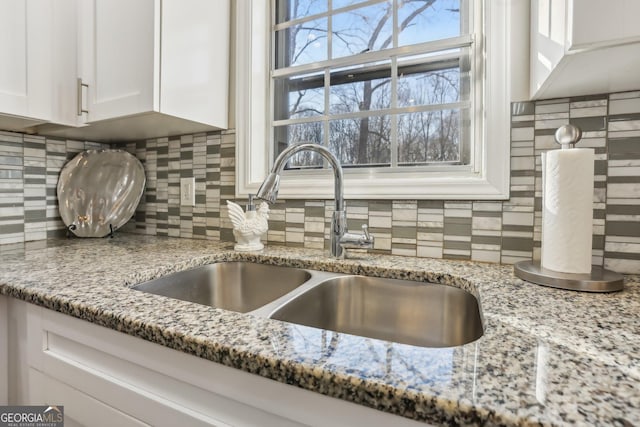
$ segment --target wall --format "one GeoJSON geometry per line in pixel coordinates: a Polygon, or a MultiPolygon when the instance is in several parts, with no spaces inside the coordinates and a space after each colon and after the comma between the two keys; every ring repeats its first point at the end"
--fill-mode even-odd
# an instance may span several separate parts
{"type": "Polygon", "coordinates": [[[234,198],[235,161],[234,138],[233,132],[217,133],[209,134],[186,135],[181,137],[160,138],[128,144],[126,148],[144,163],[147,180],[146,190],[134,218],[123,229],[128,231],[154,235],[189,238],[202,238],[231,240],[230,228],[223,230],[220,217],[226,213],[226,209],[220,209],[225,200],[234,198]],[[181,177],[195,177],[195,207],[179,206],[180,182],[181,177]]]}
{"type": "MultiPolygon", "coordinates": [[[[597,154],[594,199],[594,263],[621,272],[640,273],[640,91],[607,95],[517,103],[513,104],[511,143],[511,198],[507,201],[450,201],[396,200],[347,201],[349,227],[354,230],[366,222],[376,237],[376,252],[412,256],[446,258],[509,263],[540,256],[541,187],[540,152],[556,147],[553,141],[553,133],[558,126],[570,122],[583,128],[584,136],[581,146],[595,148],[597,154]]],[[[147,171],[147,190],[133,220],[125,226],[125,230],[145,234],[232,241],[233,237],[225,206],[225,200],[234,200],[235,160],[234,134],[227,132],[154,139],[127,145],[127,149],[141,159],[147,171]],[[196,179],[196,207],[179,207],[179,178],[190,176],[196,179]]],[[[78,151],[100,145],[75,141],[66,141],[0,132],[0,243],[41,239],[62,229],[55,206],[55,181],[64,161],[78,151]]],[[[332,201],[321,200],[289,200],[276,203],[271,209],[268,243],[311,248],[326,248],[332,201]]]]}
{"type": "Polygon", "coordinates": [[[65,227],[60,218],[57,206],[56,189],[58,176],[64,164],[77,153],[86,149],[98,149],[107,147],[107,145],[98,143],[55,139],[18,133],[0,131],[0,244],[17,243],[44,239],[62,234],[65,227]]]}
{"type": "MultiPolygon", "coordinates": [[[[507,201],[444,201],[398,200],[346,201],[350,228],[355,230],[366,222],[376,237],[375,252],[410,256],[458,259],[510,263],[539,256],[541,227],[541,183],[540,152],[556,147],[553,136],[557,127],[570,122],[582,128],[584,136],[581,146],[596,148],[594,206],[593,263],[618,271],[640,273],[640,92],[627,93],[518,103],[512,104],[511,161],[511,198],[507,201]]],[[[235,156],[233,131],[221,134],[197,135],[149,140],[127,145],[145,164],[148,174],[148,189],[145,200],[127,229],[134,232],[182,237],[233,240],[224,200],[234,200],[235,156]],[[179,179],[186,176],[196,177],[196,207],[179,207],[179,179]]],[[[327,247],[329,225],[333,202],[329,200],[282,200],[271,207],[268,243],[311,248],[327,247]]]]}

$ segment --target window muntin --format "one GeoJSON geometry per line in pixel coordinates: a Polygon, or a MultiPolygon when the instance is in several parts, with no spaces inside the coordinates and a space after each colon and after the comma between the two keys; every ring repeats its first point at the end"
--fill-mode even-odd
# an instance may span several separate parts
{"type": "Polygon", "coordinates": [[[301,0],[293,2],[283,2],[278,4],[276,11],[278,15],[277,21],[280,22],[288,21],[324,13],[327,11],[328,4],[328,0],[301,0]]]}
{"type": "MultiPolygon", "coordinates": [[[[277,0],[272,90],[273,96],[273,148],[275,156],[290,144],[302,141],[311,141],[328,146],[346,167],[382,167],[392,170],[413,169],[435,165],[462,165],[469,168],[472,161],[473,105],[478,102],[471,87],[474,76],[472,21],[466,0],[425,0],[351,1],[277,0]],[[286,9],[296,11],[294,20],[279,12],[286,9]],[[303,9],[309,11],[307,15],[299,11],[303,9]]],[[[288,163],[287,168],[317,168],[326,166],[318,156],[304,155],[288,163]]]]}
{"type": "Polygon", "coordinates": [[[293,67],[327,60],[327,46],[328,22],[327,18],[314,19],[314,20],[298,22],[292,24],[284,29],[275,31],[276,50],[281,58],[278,62],[278,68],[285,67],[293,67]]]}
{"type": "Polygon", "coordinates": [[[273,114],[275,120],[300,119],[323,115],[325,106],[324,93],[324,88],[323,84],[318,82],[323,80],[323,72],[296,76],[295,78],[285,77],[277,78],[273,80],[274,92],[282,94],[275,98],[273,114]]]}

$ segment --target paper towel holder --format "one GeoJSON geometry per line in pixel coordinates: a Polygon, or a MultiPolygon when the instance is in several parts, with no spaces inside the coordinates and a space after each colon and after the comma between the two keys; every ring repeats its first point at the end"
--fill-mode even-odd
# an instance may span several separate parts
{"type": "Polygon", "coordinates": [[[575,144],[582,138],[582,133],[581,129],[576,126],[569,124],[561,126],[557,129],[554,136],[557,143],[561,145],[562,149],[568,149],[575,148],[575,144]]]}
{"type": "Polygon", "coordinates": [[[569,290],[600,293],[622,291],[624,279],[621,274],[593,265],[590,274],[578,274],[558,272],[541,267],[540,261],[520,261],[514,265],[514,274],[520,279],[540,285],[569,290]]]}
{"type": "MultiPolygon", "coordinates": [[[[587,292],[613,292],[622,290],[624,279],[621,274],[593,265],[589,274],[578,274],[558,272],[553,270],[546,269],[542,267],[540,261],[522,261],[514,264],[514,274],[518,277],[526,281],[541,285],[562,289],[587,292]]],[[[558,128],[555,134],[556,142],[562,146],[562,149],[568,149],[575,148],[575,144],[582,138],[582,131],[578,127],[568,124],[558,128]]]]}

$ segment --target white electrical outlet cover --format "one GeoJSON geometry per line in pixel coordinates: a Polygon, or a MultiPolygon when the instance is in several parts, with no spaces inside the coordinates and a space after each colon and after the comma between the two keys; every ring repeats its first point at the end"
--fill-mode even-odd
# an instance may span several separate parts
{"type": "Polygon", "coordinates": [[[195,177],[186,177],[180,179],[180,206],[195,206],[195,177]]]}

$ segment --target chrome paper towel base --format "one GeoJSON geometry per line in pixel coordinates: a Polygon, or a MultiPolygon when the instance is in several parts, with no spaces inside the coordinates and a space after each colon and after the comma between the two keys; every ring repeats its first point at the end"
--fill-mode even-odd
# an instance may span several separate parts
{"type": "Polygon", "coordinates": [[[623,290],[623,277],[621,274],[593,265],[590,274],[580,274],[564,273],[542,268],[539,261],[522,261],[514,264],[514,274],[523,280],[537,284],[562,289],[587,292],[613,292],[623,290]]]}

